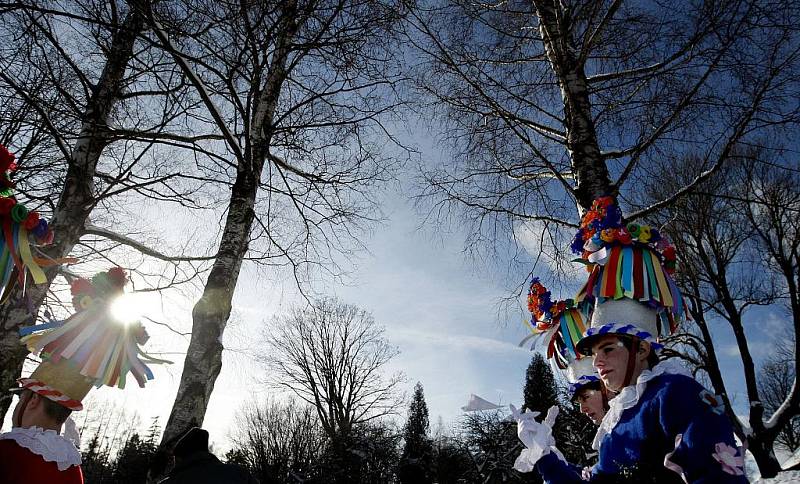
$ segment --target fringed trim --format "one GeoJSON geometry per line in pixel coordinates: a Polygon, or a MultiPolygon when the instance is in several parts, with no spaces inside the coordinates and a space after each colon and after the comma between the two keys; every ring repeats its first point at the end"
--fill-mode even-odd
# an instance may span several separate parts
{"type": "Polygon", "coordinates": [[[140,387],[144,387],[146,380],[153,380],[153,373],[145,363],[168,363],[167,361],[154,358],[141,351],[138,345],[146,343],[148,336],[141,323],[124,324],[113,319],[109,313],[108,304],[95,304],[74,315],[63,324],[42,334],[33,334],[23,337],[22,341],[29,346],[30,351],[56,363],[62,358],[67,358],[85,376],[96,380],[95,386],[107,385],[124,388],[126,384],[126,377],[129,372],[133,375],[140,387]]]}
{"type": "Polygon", "coordinates": [[[673,332],[678,321],[682,320],[684,313],[684,305],[682,296],[677,286],[664,268],[657,254],[652,250],[644,246],[618,246],[604,248],[597,252],[594,266],[588,279],[575,298],[576,302],[587,301],[598,297],[601,303],[603,299],[620,299],[624,297],[642,302],[656,309],[664,309],[669,333],[673,332]]]}
{"type": "Polygon", "coordinates": [[[576,350],[576,345],[586,330],[586,322],[588,318],[585,310],[573,308],[564,311],[550,321],[536,323],[536,325],[529,324],[532,334],[525,338],[520,344],[521,347],[528,341],[532,339],[531,350],[542,342],[546,350],[546,358],[554,360],[560,369],[566,369],[569,362],[584,357],[576,350]]]}

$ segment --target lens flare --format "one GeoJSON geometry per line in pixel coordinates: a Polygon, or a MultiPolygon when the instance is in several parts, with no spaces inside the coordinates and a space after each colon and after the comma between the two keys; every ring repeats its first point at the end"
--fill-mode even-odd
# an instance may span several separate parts
{"type": "Polygon", "coordinates": [[[118,297],[111,303],[111,313],[115,319],[124,324],[130,324],[139,320],[143,316],[145,309],[145,300],[135,293],[128,293],[118,297]]]}

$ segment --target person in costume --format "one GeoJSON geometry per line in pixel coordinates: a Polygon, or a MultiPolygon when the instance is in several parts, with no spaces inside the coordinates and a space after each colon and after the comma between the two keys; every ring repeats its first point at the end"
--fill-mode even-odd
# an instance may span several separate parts
{"type": "MultiPolygon", "coordinates": [[[[570,401],[578,405],[580,412],[587,416],[595,425],[599,425],[608,408],[609,396],[594,367],[590,358],[584,357],[576,348],[576,344],[586,329],[585,323],[588,319],[590,304],[586,302],[577,304],[571,299],[555,302],[551,300],[551,293],[535,276],[530,285],[527,301],[532,320],[529,324],[532,333],[519,344],[524,345],[528,340],[533,339],[532,350],[542,341],[545,348],[545,356],[560,371],[564,374],[569,382],[568,393],[570,401]]],[[[534,467],[536,459],[531,461],[529,451],[526,447],[515,462],[515,469],[521,472],[530,472],[534,467]]],[[[512,406],[512,416],[518,420],[532,419],[538,412],[520,413],[512,406]]],[[[555,406],[548,414],[551,428],[557,414],[555,406]]],[[[572,466],[575,473],[585,473],[587,468],[572,466]]],[[[560,452],[552,448],[560,456],[560,452]]]]}
{"type": "Polygon", "coordinates": [[[0,481],[4,484],[38,483],[59,484],[75,484],[83,482],[80,453],[75,442],[61,435],[62,427],[70,425],[68,418],[71,412],[83,410],[82,401],[91,389],[103,385],[125,387],[127,373],[131,373],[142,387],[153,375],[144,362],[164,362],[150,357],[141,351],[139,345],[144,344],[149,337],[140,323],[127,324],[114,319],[109,307],[115,298],[122,296],[127,277],[122,268],[115,268],[96,275],[90,280],[76,279],[71,286],[76,313],[64,321],[53,321],[21,329],[22,341],[32,353],[40,356],[42,361],[29,377],[19,379],[19,400],[14,409],[11,431],[0,434],[0,481]]]}
{"type": "Polygon", "coordinates": [[[528,324],[532,333],[520,343],[521,346],[532,339],[531,349],[535,349],[541,342],[545,348],[545,356],[556,368],[564,374],[569,382],[568,392],[571,401],[579,405],[580,411],[592,420],[595,424],[599,424],[608,408],[609,395],[592,364],[591,359],[583,356],[576,348],[576,343],[582,336],[586,329],[585,323],[588,319],[590,308],[589,302],[576,303],[572,299],[553,301],[551,293],[540,281],[539,277],[533,277],[529,289],[527,305],[533,320],[528,324]]]}
{"type": "Polygon", "coordinates": [[[561,458],[553,446],[551,426],[554,416],[540,423],[523,415],[518,420],[518,433],[526,448],[527,465],[537,469],[548,483],[592,482],[745,483],[742,449],[737,447],[730,423],[712,394],[670,361],[660,362],[656,353],[661,347],[658,336],[672,331],[682,316],[683,299],[670,276],[675,260],[674,251],[653,227],[622,223],[621,213],[613,199],[607,197],[596,201],[584,218],[572,249],[580,251],[591,275],[575,301],[589,300],[595,302],[590,327],[576,346],[579,352],[591,356],[603,382],[609,390],[618,391],[599,427],[592,446],[599,451],[598,462],[587,476],[582,476],[561,458]]]}
{"type": "Polygon", "coordinates": [[[599,425],[609,408],[609,402],[615,395],[609,392],[597,374],[593,366],[591,358],[583,357],[572,364],[568,376],[570,383],[568,390],[571,401],[577,405],[581,413],[587,416],[595,425],[599,425]]]}

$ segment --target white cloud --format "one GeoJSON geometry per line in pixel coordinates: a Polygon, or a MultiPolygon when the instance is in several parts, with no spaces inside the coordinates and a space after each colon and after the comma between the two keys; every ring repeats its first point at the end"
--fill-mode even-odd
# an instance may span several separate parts
{"type": "Polygon", "coordinates": [[[514,232],[516,238],[533,259],[543,263],[553,276],[570,281],[582,280],[585,276],[583,266],[570,262],[574,258],[569,247],[574,234],[572,230],[561,227],[554,224],[536,220],[530,220],[515,225],[514,232]]]}

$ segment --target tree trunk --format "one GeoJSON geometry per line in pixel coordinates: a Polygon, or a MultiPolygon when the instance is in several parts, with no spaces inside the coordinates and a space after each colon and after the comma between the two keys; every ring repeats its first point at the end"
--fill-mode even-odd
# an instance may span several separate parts
{"type": "Polygon", "coordinates": [[[755,435],[747,439],[748,449],[753,455],[756,461],[760,473],[763,478],[770,478],[774,477],[782,470],[773,450],[773,439],[764,438],[755,435]]]}
{"type": "Polygon", "coordinates": [[[176,398],[162,438],[162,445],[167,445],[189,428],[202,425],[210,396],[222,365],[222,336],[231,313],[231,303],[243,259],[247,252],[254,215],[253,211],[260,176],[251,169],[240,169],[233,187],[228,212],[217,256],[206,283],[202,297],[195,305],[192,312],[192,333],[176,398]]]}
{"type": "Polygon", "coordinates": [[[532,0],[539,18],[539,28],[547,56],[560,86],[564,110],[564,122],[566,133],[566,146],[571,158],[572,168],[576,183],[575,193],[579,206],[586,211],[590,208],[593,200],[601,196],[616,194],[600,149],[592,116],[587,83],[584,67],[577,55],[579,51],[575,46],[568,27],[569,19],[564,19],[564,12],[559,3],[553,0],[532,0]]]}
{"type": "MultiPolygon", "coordinates": [[[[85,223],[95,203],[93,190],[96,167],[101,154],[108,142],[105,132],[109,115],[122,93],[124,75],[133,53],[133,49],[136,38],[143,29],[143,18],[133,5],[119,28],[113,35],[105,67],[89,100],[83,118],[83,126],[72,151],[62,193],[50,224],[55,236],[53,244],[44,250],[51,258],[61,258],[68,255],[83,233],[85,223]]],[[[0,308],[0,422],[4,417],[12,399],[6,390],[13,387],[22,370],[27,352],[19,342],[18,328],[33,323],[50,285],[58,273],[57,267],[46,269],[47,282],[36,286],[32,285],[27,288],[27,297],[23,295],[19,287],[14,289],[8,302],[0,308]],[[25,300],[30,297],[30,309],[25,300]]]]}
{"type": "Polygon", "coordinates": [[[190,427],[202,425],[210,397],[222,365],[222,337],[230,315],[232,299],[242,263],[248,249],[252,225],[255,217],[254,208],[264,163],[267,157],[272,134],[272,125],[283,84],[287,76],[286,68],[290,45],[297,31],[296,6],[294,1],[284,4],[284,17],[269,72],[262,91],[257,84],[250,87],[258,94],[250,127],[250,147],[244,151],[244,159],[238,160],[237,178],[233,186],[225,225],[221,238],[219,251],[200,300],[194,305],[192,333],[176,398],[161,441],[161,446],[166,447],[190,427]]]}

